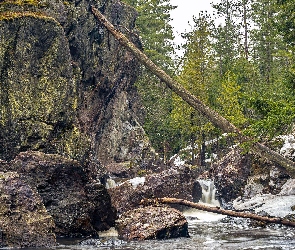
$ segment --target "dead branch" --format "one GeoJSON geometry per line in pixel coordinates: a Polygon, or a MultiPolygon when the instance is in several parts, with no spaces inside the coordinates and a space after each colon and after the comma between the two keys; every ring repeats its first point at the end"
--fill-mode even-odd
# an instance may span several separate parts
{"type": "Polygon", "coordinates": [[[141,205],[148,205],[161,203],[164,204],[174,204],[183,205],[201,210],[214,213],[226,215],[234,217],[248,218],[268,223],[272,223],[295,227],[295,222],[275,217],[268,217],[246,212],[240,212],[229,210],[225,210],[219,207],[213,207],[202,204],[196,203],[191,202],[186,200],[174,198],[157,198],[155,199],[145,199],[140,202],[141,205]]]}
{"type": "Polygon", "coordinates": [[[252,146],[251,151],[254,153],[259,153],[263,157],[267,159],[277,163],[281,166],[287,171],[290,176],[295,177],[295,163],[292,161],[286,158],[262,144],[258,142],[256,142],[251,138],[244,136],[240,130],[235,126],[223,117],[213,110],[207,106],[183,87],[182,85],[175,81],[167,74],[155,64],[123,34],[119,31],[115,29],[113,25],[94,7],[92,5],[91,9],[94,16],[98,19],[100,23],[104,25],[111,34],[118,40],[120,44],[127,48],[143,65],[162,80],[168,87],[178,95],[192,107],[199,111],[202,115],[206,117],[212,124],[226,132],[232,133],[236,134],[240,142],[252,142],[252,146]]]}

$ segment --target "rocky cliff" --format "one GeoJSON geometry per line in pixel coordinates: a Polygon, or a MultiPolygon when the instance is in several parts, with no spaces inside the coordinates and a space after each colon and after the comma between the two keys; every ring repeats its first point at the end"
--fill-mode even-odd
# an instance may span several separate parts
{"type": "MultiPolygon", "coordinates": [[[[103,166],[125,162],[129,167],[136,166],[137,170],[154,159],[155,155],[141,125],[144,116],[134,84],[140,67],[136,59],[116,41],[95,18],[90,10],[91,5],[97,7],[114,25],[128,36],[137,46],[141,46],[135,27],[136,11],[118,0],[72,0],[68,1],[52,0],[0,0],[0,170],[4,174],[12,170],[27,186],[39,192],[33,197],[39,205],[40,197],[48,213],[44,217],[52,218],[49,235],[54,231],[58,235],[77,236],[95,234],[99,230],[104,230],[114,223],[116,215],[105,187],[99,182],[104,173],[103,166]]],[[[0,232],[13,237],[14,233],[0,225],[0,232]]],[[[1,246],[16,246],[3,236],[1,246]]],[[[0,221],[8,221],[7,215],[1,210],[0,221]]],[[[26,223],[12,224],[11,228],[26,227],[26,223]]],[[[13,211],[13,202],[7,201],[7,211],[13,211]]],[[[38,242],[27,242],[22,246],[38,246],[38,242]]],[[[7,199],[6,194],[1,192],[0,199],[7,199]]],[[[44,234],[50,229],[43,228],[44,234]]]]}
{"type": "Polygon", "coordinates": [[[140,164],[153,153],[150,149],[149,143],[140,124],[143,116],[136,91],[133,85],[139,70],[139,64],[128,51],[121,47],[118,43],[98,22],[89,9],[91,5],[97,7],[114,25],[128,36],[135,43],[140,47],[140,41],[134,30],[136,14],[134,10],[117,0],[91,1],[27,0],[23,1],[11,0],[0,1],[0,134],[0,159],[12,159],[20,152],[28,150],[36,150],[48,153],[56,153],[80,160],[90,156],[103,164],[108,164],[112,162],[130,161],[136,164],[140,164]]]}

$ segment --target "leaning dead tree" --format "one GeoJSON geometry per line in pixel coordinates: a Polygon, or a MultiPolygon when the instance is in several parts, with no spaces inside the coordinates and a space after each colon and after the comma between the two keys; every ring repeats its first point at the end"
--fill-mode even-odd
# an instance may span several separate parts
{"type": "Polygon", "coordinates": [[[189,92],[184,87],[174,80],[154,63],[124,35],[120,31],[116,30],[114,26],[101,14],[99,10],[92,6],[92,12],[102,25],[104,25],[111,34],[118,40],[120,44],[127,48],[142,64],[154,74],[162,80],[168,87],[178,95],[192,107],[199,111],[202,115],[206,117],[213,125],[228,133],[233,133],[236,135],[240,142],[251,142],[251,151],[255,153],[259,153],[263,157],[267,158],[267,159],[277,163],[283,168],[285,169],[290,176],[295,177],[295,163],[269,148],[261,143],[255,141],[251,138],[244,135],[242,133],[239,129],[215,111],[210,108],[189,92]]]}
{"type": "Polygon", "coordinates": [[[174,204],[183,205],[201,210],[214,213],[226,215],[234,217],[248,218],[267,223],[272,223],[295,227],[295,221],[292,221],[280,218],[275,217],[271,217],[261,216],[256,214],[244,212],[239,212],[230,210],[226,210],[219,207],[214,206],[216,207],[207,206],[202,204],[196,203],[191,202],[186,200],[173,198],[159,198],[155,199],[145,199],[140,202],[140,204],[145,205],[149,205],[161,203],[164,204],[174,204]]]}

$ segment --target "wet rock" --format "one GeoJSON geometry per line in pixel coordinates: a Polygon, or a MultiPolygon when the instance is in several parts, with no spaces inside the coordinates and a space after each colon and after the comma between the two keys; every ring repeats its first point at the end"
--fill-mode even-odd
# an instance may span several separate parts
{"type": "Polygon", "coordinates": [[[145,198],[152,198],[171,197],[185,199],[190,201],[194,201],[193,193],[199,190],[200,194],[201,192],[200,184],[196,183],[193,172],[188,168],[180,169],[176,168],[172,168],[157,174],[148,175],[137,180],[136,185],[132,185],[132,180],[123,183],[113,188],[107,189],[111,197],[112,203],[119,213],[122,213],[138,206],[141,200],[145,198]]]}
{"type": "Polygon", "coordinates": [[[212,169],[210,170],[209,177],[214,180],[214,183],[218,192],[218,195],[223,198],[225,202],[231,201],[241,195],[245,186],[247,182],[248,177],[250,174],[251,160],[249,155],[243,155],[240,149],[235,148],[228,154],[219,161],[213,165],[212,169]]]}
{"type": "Polygon", "coordinates": [[[130,240],[136,240],[159,239],[165,239],[179,237],[188,237],[188,224],[184,216],[177,210],[172,208],[164,207],[159,207],[147,206],[149,207],[140,208],[128,211],[121,215],[120,219],[116,223],[116,227],[119,234],[119,238],[127,241],[130,240]]]}
{"type": "Polygon", "coordinates": [[[0,247],[12,247],[16,248],[33,247],[47,247],[54,246],[56,242],[54,231],[54,227],[55,227],[53,219],[46,210],[39,195],[35,189],[28,185],[18,173],[12,172],[0,172],[0,247]]]}
{"type": "Polygon", "coordinates": [[[11,162],[12,167],[23,175],[27,181],[31,185],[36,187],[43,201],[46,208],[53,218],[56,225],[55,233],[59,236],[70,236],[95,235],[97,230],[105,230],[114,224],[116,217],[115,209],[111,205],[111,200],[104,186],[96,181],[89,178],[84,167],[80,165],[77,161],[71,160],[58,155],[46,154],[39,152],[23,152],[17,156],[15,160],[11,162]]]}

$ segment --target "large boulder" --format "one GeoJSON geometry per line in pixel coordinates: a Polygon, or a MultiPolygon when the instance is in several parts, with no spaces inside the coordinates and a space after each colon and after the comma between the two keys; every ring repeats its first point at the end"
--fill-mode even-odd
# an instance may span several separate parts
{"type": "Polygon", "coordinates": [[[245,185],[247,184],[247,181],[250,174],[251,164],[251,157],[247,154],[242,154],[242,149],[235,148],[220,160],[214,164],[212,168],[210,169],[209,173],[206,177],[214,180],[214,183],[218,193],[218,196],[222,198],[226,202],[232,201],[243,193],[245,185]]]}
{"type": "Polygon", "coordinates": [[[198,193],[200,199],[201,195],[201,188],[199,183],[195,181],[194,173],[187,167],[182,168],[172,168],[164,171],[160,173],[148,175],[144,177],[137,177],[133,179],[127,181],[117,186],[107,189],[111,197],[112,203],[119,213],[122,213],[138,206],[141,200],[147,198],[154,198],[171,197],[189,200],[190,201],[196,201],[192,194],[198,193]]]}
{"type": "Polygon", "coordinates": [[[164,239],[180,237],[188,237],[188,224],[185,217],[182,213],[175,209],[161,206],[157,207],[151,206],[147,206],[149,207],[140,208],[128,211],[121,215],[119,219],[116,223],[116,229],[118,230],[119,238],[127,241],[131,240],[164,239]]]}
{"type": "Polygon", "coordinates": [[[74,1],[51,0],[39,1],[23,1],[5,0],[0,2],[0,140],[0,158],[8,160],[13,159],[19,152],[31,150],[61,154],[75,159],[82,160],[86,158],[97,159],[104,165],[116,162],[130,161],[135,165],[144,165],[156,156],[141,125],[144,114],[136,89],[133,85],[139,71],[139,63],[128,50],[124,49],[114,37],[110,35],[99,21],[95,18],[90,9],[91,4],[97,8],[117,27],[140,48],[139,37],[134,30],[136,14],[135,10],[118,0],[104,0],[96,1],[90,0],[74,1]]]}
{"type": "Polygon", "coordinates": [[[16,247],[20,248],[29,247],[47,247],[54,246],[56,242],[54,231],[54,227],[55,227],[53,219],[47,211],[43,204],[40,196],[35,189],[28,185],[18,173],[12,172],[0,172],[0,247],[16,247]]]}
{"type": "Polygon", "coordinates": [[[104,186],[94,179],[90,179],[84,167],[80,165],[77,161],[68,159],[58,155],[50,155],[39,152],[23,152],[17,156],[15,160],[10,162],[10,167],[22,174],[30,185],[36,187],[38,192],[42,198],[44,204],[50,215],[52,215],[56,225],[55,233],[59,236],[72,236],[95,235],[97,230],[105,230],[114,225],[116,217],[116,211],[111,205],[111,201],[108,193],[104,186]]]}

